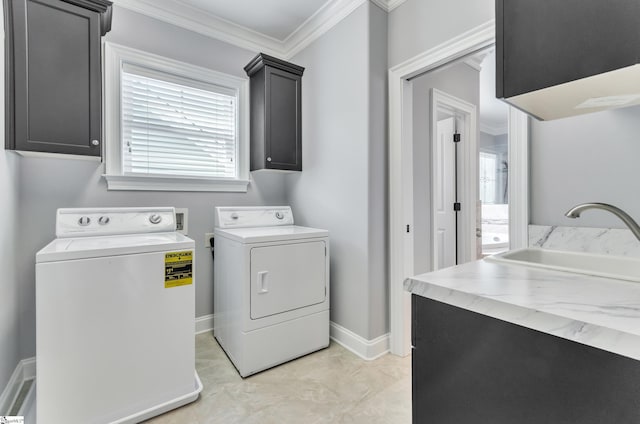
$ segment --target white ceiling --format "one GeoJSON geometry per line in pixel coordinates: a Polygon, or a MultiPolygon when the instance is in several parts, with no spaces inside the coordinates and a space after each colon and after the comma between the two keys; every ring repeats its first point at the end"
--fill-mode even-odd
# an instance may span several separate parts
{"type": "Polygon", "coordinates": [[[270,37],[283,41],[297,29],[323,6],[332,0],[236,0],[232,1],[226,0],[176,0],[182,3],[198,8],[204,12],[270,37]]]}

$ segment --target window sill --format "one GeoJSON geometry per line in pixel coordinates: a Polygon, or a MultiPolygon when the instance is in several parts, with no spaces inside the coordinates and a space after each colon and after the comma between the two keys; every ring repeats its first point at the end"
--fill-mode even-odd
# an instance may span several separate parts
{"type": "Polygon", "coordinates": [[[236,179],[207,179],[176,177],[136,176],[110,175],[103,175],[107,182],[107,190],[143,191],[180,191],[203,192],[246,192],[250,180],[236,179]]]}

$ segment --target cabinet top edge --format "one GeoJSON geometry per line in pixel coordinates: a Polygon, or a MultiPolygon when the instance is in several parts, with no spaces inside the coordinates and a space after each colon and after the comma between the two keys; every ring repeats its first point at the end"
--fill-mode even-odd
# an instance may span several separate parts
{"type": "Polygon", "coordinates": [[[113,4],[112,1],[106,0],[61,0],[67,3],[87,9],[98,13],[101,15],[100,22],[100,32],[102,36],[106,35],[111,30],[112,18],[112,8],[113,4]]]}
{"type": "Polygon", "coordinates": [[[100,13],[104,13],[108,11],[112,7],[113,3],[108,0],[62,0],[65,2],[80,6],[100,13]]]}
{"type": "Polygon", "coordinates": [[[244,68],[246,74],[250,77],[265,66],[270,66],[274,68],[289,72],[295,75],[302,76],[304,72],[305,68],[263,53],[259,53],[256,57],[249,62],[244,68]]]}

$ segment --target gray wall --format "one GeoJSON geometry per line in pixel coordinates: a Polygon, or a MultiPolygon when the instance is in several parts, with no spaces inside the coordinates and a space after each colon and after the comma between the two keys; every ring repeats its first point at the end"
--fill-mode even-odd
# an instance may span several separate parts
{"type": "MultiPolygon", "coordinates": [[[[20,359],[19,314],[18,294],[19,284],[15,270],[17,213],[17,184],[18,164],[15,154],[3,150],[5,140],[4,133],[4,84],[0,84],[0,140],[1,145],[0,152],[0,203],[1,207],[0,220],[0,269],[2,269],[2,277],[0,281],[0,392],[1,394],[20,359]]],[[[0,69],[4,69],[4,42],[0,42],[0,69]]],[[[0,35],[4,35],[4,20],[0,19],[0,35]]],[[[0,18],[2,17],[3,4],[0,4],[0,18]]]]}
{"type": "Polygon", "coordinates": [[[494,18],[494,0],[408,0],[390,13],[388,22],[389,34],[388,54],[390,68],[406,60],[484,23],[494,18]]]}
{"type": "Polygon", "coordinates": [[[429,243],[431,220],[430,188],[431,184],[431,123],[431,89],[435,88],[445,92],[475,105],[479,105],[479,72],[463,63],[458,63],[451,66],[425,74],[412,80],[413,94],[413,132],[414,214],[414,270],[415,274],[431,271],[431,248],[429,243]]]}
{"type": "Polygon", "coordinates": [[[386,60],[384,47],[386,36],[384,12],[367,2],[291,60],[307,68],[303,80],[303,173],[287,175],[287,192],[297,220],[300,224],[329,229],[331,239],[331,320],[369,340],[388,332],[386,281],[385,223],[386,219],[386,112],[384,104],[386,60]]]}
{"type": "Polygon", "coordinates": [[[369,39],[369,153],[368,186],[369,194],[369,309],[368,313],[369,327],[368,340],[389,332],[388,268],[388,224],[388,138],[387,73],[388,69],[387,48],[388,33],[387,28],[387,13],[372,4],[370,8],[369,39]]]}
{"type": "Polygon", "coordinates": [[[491,152],[496,153],[508,153],[508,134],[493,135],[481,131],[479,141],[479,150],[491,152]]]}
{"type": "MultiPolygon", "coordinates": [[[[274,205],[287,203],[284,188],[284,176],[277,174],[262,173],[254,176],[247,193],[142,192],[107,191],[103,177],[104,167],[96,162],[73,159],[29,158],[20,158],[19,192],[20,196],[20,220],[21,228],[18,263],[18,274],[20,278],[19,308],[20,312],[21,358],[35,355],[35,307],[34,256],[37,251],[54,238],[55,210],[60,207],[168,206],[189,208],[189,235],[196,240],[197,277],[196,282],[196,317],[213,313],[213,269],[209,250],[204,248],[204,233],[213,230],[213,206],[234,205],[274,205]]],[[[107,35],[107,40],[238,76],[245,76],[242,68],[256,54],[144,16],[115,6],[112,32],[107,35]]]]}
{"type": "Polygon", "coordinates": [[[532,121],[530,148],[531,179],[530,184],[531,208],[531,223],[538,225],[553,225],[626,228],[616,217],[601,211],[587,211],[577,220],[565,218],[563,213],[576,204],[586,202],[606,202],[620,207],[636,219],[640,221],[640,191],[636,174],[640,174],[638,163],[640,156],[640,106],[636,106],[546,122],[532,121]]]}
{"type": "MultiPolygon", "coordinates": [[[[0,283],[0,394],[2,392],[21,357],[19,353],[20,344],[19,333],[19,311],[18,296],[19,282],[15,272],[14,259],[16,259],[15,229],[17,225],[17,206],[16,187],[17,162],[14,154],[0,149],[0,205],[2,205],[2,212],[0,216],[0,269],[2,269],[2,276],[0,283]]],[[[4,144],[4,130],[2,129],[2,140],[4,144]]]]}

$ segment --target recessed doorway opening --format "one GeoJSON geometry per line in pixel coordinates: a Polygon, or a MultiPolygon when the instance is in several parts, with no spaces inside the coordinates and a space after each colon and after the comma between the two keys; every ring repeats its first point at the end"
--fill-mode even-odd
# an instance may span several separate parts
{"type": "MultiPolygon", "coordinates": [[[[413,253],[420,244],[414,241],[424,215],[418,215],[414,202],[419,200],[414,194],[422,189],[414,186],[414,171],[425,167],[432,171],[429,161],[416,163],[415,147],[420,133],[414,128],[415,106],[414,78],[431,71],[441,70],[450,64],[461,59],[470,66],[474,66],[473,56],[482,52],[486,54],[494,45],[495,23],[489,22],[404,62],[389,70],[390,160],[389,174],[390,178],[390,223],[389,228],[390,250],[390,345],[392,353],[403,356],[410,354],[410,296],[403,288],[403,281],[408,277],[434,269],[432,263],[425,269],[416,266],[416,258],[432,257],[433,251],[413,253]]],[[[528,219],[528,116],[513,108],[508,108],[508,140],[506,186],[497,187],[498,175],[486,176],[492,182],[485,184],[487,205],[490,189],[494,191],[492,204],[496,204],[497,194],[506,190],[509,203],[508,210],[508,221],[509,247],[514,248],[526,246],[528,219]]],[[[480,152],[477,145],[471,151],[467,166],[456,172],[466,171],[461,183],[468,185],[462,195],[469,196],[466,223],[463,239],[472,240],[464,250],[466,257],[457,259],[458,263],[482,257],[482,205],[480,201],[480,152]]],[[[500,170],[500,157],[485,153],[482,163],[488,174],[490,169],[500,170]]],[[[476,129],[475,136],[477,142],[481,134],[476,129]]],[[[430,236],[427,243],[432,246],[433,240],[430,236]]],[[[427,189],[431,191],[434,187],[430,182],[427,189]]],[[[430,141],[429,130],[424,137],[430,141]]],[[[455,186],[460,188],[460,180],[455,186]]],[[[476,61],[475,66],[481,65],[476,61]]]]}

